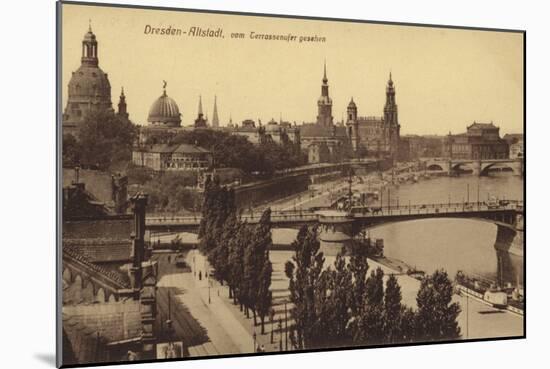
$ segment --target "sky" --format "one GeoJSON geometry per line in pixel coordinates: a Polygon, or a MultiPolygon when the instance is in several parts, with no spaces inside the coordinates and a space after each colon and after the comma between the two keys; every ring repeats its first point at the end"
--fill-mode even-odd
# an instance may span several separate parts
{"type": "Polygon", "coordinates": [[[247,119],[267,121],[271,118],[300,123],[315,122],[325,59],[335,122],[342,120],[351,97],[356,101],[359,116],[382,116],[385,99],[385,89],[390,71],[394,81],[402,134],[443,134],[464,132],[472,122],[492,122],[501,128],[501,134],[523,132],[523,35],[519,33],[296,19],[119,8],[64,4],[62,11],[62,102],[64,110],[67,98],[67,86],[72,72],[80,67],[81,43],[90,23],[98,41],[99,66],[108,76],[112,89],[112,100],[115,108],[123,85],[131,121],[146,125],[149,108],[162,93],[163,80],[167,80],[167,94],[176,101],[182,114],[182,125],[191,125],[197,115],[200,94],[205,112],[211,119],[215,94],[221,126],[226,125],[231,117],[234,123],[247,119]],[[187,32],[191,26],[223,30],[224,38],[209,38],[144,34],[146,25],[156,28],[174,27],[187,32]],[[249,37],[251,32],[258,34],[287,34],[325,37],[325,42],[296,42],[256,40],[249,37]],[[232,39],[232,33],[245,33],[245,39],[232,39]]]}

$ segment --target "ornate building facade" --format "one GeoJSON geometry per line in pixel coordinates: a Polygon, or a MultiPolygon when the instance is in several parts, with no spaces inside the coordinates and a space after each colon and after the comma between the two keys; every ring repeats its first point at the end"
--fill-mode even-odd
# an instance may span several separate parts
{"type": "Polygon", "coordinates": [[[509,156],[509,145],[507,141],[501,138],[499,132],[500,128],[491,123],[481,123],[475,122],[467,127],[467,133],[453,135],[449,134],[445,143],[444,150],[444,155],[453,159],[507,159],[509,156]]]}
{"type": "Polygon", "coordinates": [[[98,49],[98,43],[95,35],[90,26],[82,41],[82,47],[81,64],[79,68],[73,72],[68,85],[68,100],[62,118],[63,134],[67,134],[78,135],[79,129],[86,117],[91,111],[98,110],[108,110],[113,111],[111,97],[111,87],[107,73],[104,73],[99,66],[98,49]]]}
{"type": "Polygon", "coordinates": [[[383,111],[384,115],[381,117],[370,116],[362,117],[358,116],[358,110],[356,105],[352,98],[347,108],[347,119],[346,124],[348,137],[349,137],[355,152],[363,155],[381,157],[388,157],[397,158],[399,152],[400,136],[400,126],[398,118],[398,108],[396,103],[394,83],[390,74],[386,89],[386,102],[383,111]]]}

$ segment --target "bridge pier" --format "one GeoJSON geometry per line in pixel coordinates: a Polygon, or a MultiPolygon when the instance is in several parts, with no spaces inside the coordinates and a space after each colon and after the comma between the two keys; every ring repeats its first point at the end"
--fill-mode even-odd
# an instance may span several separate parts
{"type": "Polygon", "coordinates": [[[320,250],[327,256],[334,256],[349,247],[352,240],[352,226],[354,219],[346,212],[332,210],[318,211],[317,214],[320,226],[320,236],[320,250]]]}

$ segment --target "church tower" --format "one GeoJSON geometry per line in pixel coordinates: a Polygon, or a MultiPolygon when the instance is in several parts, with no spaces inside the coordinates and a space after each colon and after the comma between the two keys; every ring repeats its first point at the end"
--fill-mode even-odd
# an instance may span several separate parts
{"type": "Polygon", "coordinates": [[[386,101],[384,109],[384,121],[386,125],[397,126],[398,124],[398,117],[397,106],[395,98],[395,88],[393,84],[391,72],[390,73],[389,78],[386,89],[386,101]]]}
{"type": "Polygon", "coordinates": [[[127,106],[125,98],[124,89],[122,86],[121,90],[121,94],[119,98],[118,109],[118,115],[126,119],[130,118],[129,117],[129,115],[127,111],[127,106]]]}
{"type": "Polygon", "coordinates": [[[212,123],[212,127],[214,128],[218,128],[219,126],[219,120],[217,108],[217,98],[215,95],[214,102],[213,112],[212,123]]]}
{"type": "Polygon", "coordinates": [[[324,75],[322,81],[321,91],[321,95],[318,100],[318,109],[317,124],[323,126],[330,127],[333,125],[332,106],[332,101],[329,95],[329,88],[327,76],[326,71],[326,61],[324,67],[324,75]]]}
{"type": "Polygon", "coordinates": [[[203,128],[207,128],[207,119],[204,117],[202,105],[202,98],[200,95],[199,97],[198,114],[197,118],[194,123],[194,128],[197,129],[203,128]]]}
{"type": "Polygon", "coordinates": [[[384,128],[387,132],[386,136],[389,140],[389,149],[391,156],[395,158],[398,153],[399,144],[400,140],[400,126],[398,120],[398,108],[396,103],[395,94],[395,89],[392,78],[391,71],[389,77],[386,89],[386,101],[384,109],[384,128]]]}
{"type": "Polygon", "coordinates": [[[359,126],[357,114],[357,107],[352,97],[350,102],[347,108],[347,122],[346,120],[347,133],[351,143],[354,151],[358,150],[360,143],[360,138],[358,130],[359,130],[358,126],[359,126]]]}

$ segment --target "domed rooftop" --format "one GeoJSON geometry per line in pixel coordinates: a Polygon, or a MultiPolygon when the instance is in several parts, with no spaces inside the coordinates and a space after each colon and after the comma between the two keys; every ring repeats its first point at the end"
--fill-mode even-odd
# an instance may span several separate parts
{"type": "Polygon", "coordinates": [[[92,31],[90,26],[82,42],[81,66],[71,74],[71,78],[68,84],[68,95],[67,104],[63,116],[63,128],[68,133],[73,133],[78,134],[79,127],[84,121],[86,117],[91,110],[112,110],[111,95],[111,87],[108,79],[108,75],[99,68],[98,49],[98,44],[96,37],[92,31]]]}
{"type": "Polygon", "coordinates": [[[181,115],[177,103],[171,98],[166,94],[166,82],[164,82],[164,88],[163,95],[158,98],[152,105],[149,111],[148,117],[147,121],[151,124],[156,125],[163,125],[173,127],[179,127],[181,124],[181,115]]]}
{"type": "Polygon", "coordinates": [[[111,87],[106,73],[105,73],[97,66],[82,64],[72,75],[68,85],[70,100],[81,98],[86,99],[96,99],[111,103],[111,87]]]}

